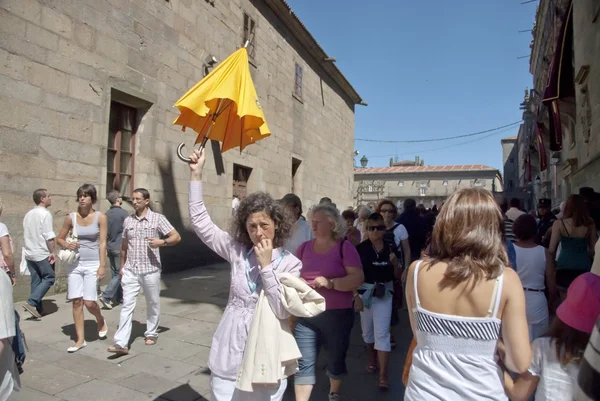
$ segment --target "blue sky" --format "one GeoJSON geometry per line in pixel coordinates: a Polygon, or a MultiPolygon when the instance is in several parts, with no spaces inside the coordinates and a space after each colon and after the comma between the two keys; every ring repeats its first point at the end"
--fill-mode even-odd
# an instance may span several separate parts
{"type": "MultiPolygon", "coordinates": [[[[370,0],[286,0],[329,55],[337,59],[337,65],[367,103],[368,107],[356,106],[355,137],[388,140],[429,139],[473,133],[509,124],[522,118],[519,106],[523,99],[525,87],[532,87],[528,59],[516,59],[529,54],[530,32],[522,33],[517,31],[532,28],[537,2],[520,5],[523,0],[370,0]]],[[[386,144],[355,141],[355,148],[368,157],[370,166],[388,166],[390,157],[397,155],[402,160],[419,156],[429,165],[483,164],[502,169],[502,155],[500,139],[517,134],[517,126],[479,140],[473,140],[485,136],[419,144],[386,144]],[[466,141],[473,141],[463,145],[452,146],[466,141]]]]}

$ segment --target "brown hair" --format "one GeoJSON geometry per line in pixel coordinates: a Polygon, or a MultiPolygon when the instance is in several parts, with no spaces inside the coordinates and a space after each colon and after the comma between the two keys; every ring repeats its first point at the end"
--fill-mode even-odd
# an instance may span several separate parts
{"type": "Polygon", "coordinates": [[[589,227],[589,226],[593,225],[593,221],[590,216],[587,205],[583,196],[575,194],[569,196],[566,203],[564,208],[563,219],[572,218],[575,227],[585,226],[589,227]]]}
{"type": "Polygon", "coordinates": [[[553,339],[558,359],[563,367],[572,362],[579,363],[582,357],[590,338],[590,334],[577,330],[566,324],[557,317],[555,317],[550,329],[548,336],[553,339]]]}
{"type": "Polygon", "coordinates": [[[534,238],[537,232],[537,223],[534,217],[528,214],[523,214],[515,220],[513,227],[513,232],[518,239],[521,240],[526,241],[534,238]]]}
{"type": "Polygon", "coordinates": [[[381,210],[384,205],[388,205],[392,207],[394,212],[394,217],[396,217],[397,213],[397,208],[396,206],[391,200],[387,199],[382,199],[378,204],[375,211],[379,213],[381,213],[381,210]]]}
{"type": "Polygon", "coordinates": [[[477,281],[484,278],[489,280],[498,277],[504,266],[510,266],[503,238],[503,217],[490,191],[478,188],[467,188],[458,190],[447,199],[437,218],[431,238],[431,244],[427,253],[433,264],[440,262],[448,263],[444,278],[452,285],[456,285],[473,277],[477,281]]]}

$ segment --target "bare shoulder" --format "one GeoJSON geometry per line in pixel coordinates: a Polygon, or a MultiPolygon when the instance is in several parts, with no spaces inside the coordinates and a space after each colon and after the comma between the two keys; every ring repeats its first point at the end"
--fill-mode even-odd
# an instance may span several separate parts
{"type": "Polygon", "coordinates": [[[517,273],[511,268],[505,268],[503,274],[504,278],[503,279],[503,286],[507,294],[511,294],[515,291],[519,291],[522,292],[523,290],[521,281],[517,273]]]}

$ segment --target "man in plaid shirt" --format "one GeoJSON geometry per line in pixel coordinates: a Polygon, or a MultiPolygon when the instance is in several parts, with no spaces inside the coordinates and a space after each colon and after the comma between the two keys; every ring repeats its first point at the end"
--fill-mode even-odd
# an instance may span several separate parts
{"type": "Polygon", "coordinates": [[[160,281],[161,265],[159,247],[172,246],[178,243],[181,239],[179,234],[162,214],[156,213],[149,209],[150,195],[145,188],[134,189],[132,200],[135,213],[127,217],[123,224],[123,240],[121,250],[121,267],[120,271],[123,294],[123,303],[120,315],[120,321],[118,329],[114,336],[114,345],[108,348],[108,352],[123,354],[128,353],[128,346],[130,338],[132,325],[132,318],[140,288],[143,288],[147,309],[147,328],[145,334],[145,345],[156,345],[160,311],[160,281]]]}

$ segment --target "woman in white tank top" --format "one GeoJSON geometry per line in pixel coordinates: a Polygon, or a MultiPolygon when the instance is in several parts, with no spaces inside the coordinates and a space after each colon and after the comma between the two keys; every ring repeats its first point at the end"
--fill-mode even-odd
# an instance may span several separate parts
{"type": "Polygon", "coordinates": [[[412,329],[417,342],[413,357],[405,399],[409,401],[453,401],[508,400],[503,387],[502,372],[496,361],[497,346],[501,333],[505,343],[508,365],[516,372],[525,372],[531,363],[531,355],[525,310],[524,292],[517,274],[511,269],[503,268],[509,264],[503,240],[503,219],[491,193],[481,188],[461,189],[449,197],[436,220],[428,253],[423,260],[413,263],[408,273],[406,289],[407,304],[412,311],[409,315],[412,329]]]}

